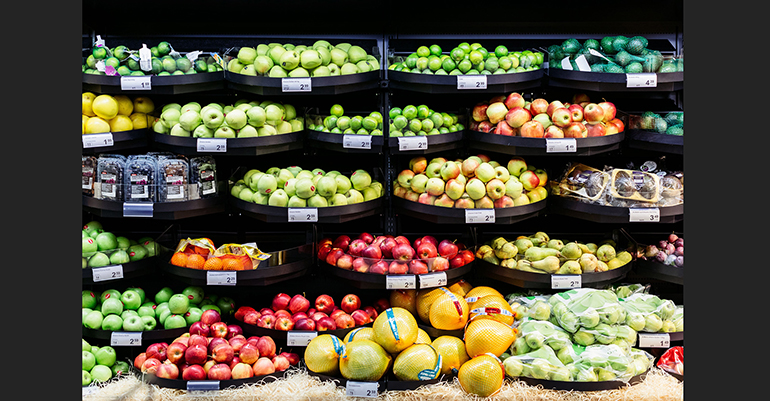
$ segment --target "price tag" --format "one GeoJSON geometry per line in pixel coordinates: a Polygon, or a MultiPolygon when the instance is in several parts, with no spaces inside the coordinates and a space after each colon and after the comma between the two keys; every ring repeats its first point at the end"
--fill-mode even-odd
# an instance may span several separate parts
{"type": "Polygon", "coordinates": [[[428,147],[428,141],[426,136],[414,136],[410,137],[398,137],[399,151],[422,150],[426,150],[428,147]]]}
{"type": "Polygon", "coordinates": [[[416,282],[415,275],[386,275],[386,289],[416,289],[416,282]]]}
{"type": "Polygon", "coordinates": [[[203,51],[191,51],[193,52],[188,52],[186,55],[187,58],[192,62],[196,61],[202,52],[203,51]]]}
{"type": "Polygon", "coordinates": [[[227,138],[198,138],[196,147],[197,147],[198,152],[227,152],[227,138]]]}
{"type": "Polygon", "coordinates": [[[465,221],[467,224],[482,223],[495,223],[495,213],[494,209],[465,209],[465,221]]]}
{"type": "Polygon", "coordinates": [[[420,288],[425,288],[442,287],[447,285],[448,280],[445,272],[440,272],[436,273],[423,274],[419,275],[420,284],[420,288]]]}
{"type": "Polygon", "coordinates": [[[100,388],[99,386],[93,385],[88,385],[90,386],[82,387],[82,397],[84,398],[91,395],[92,394],[96,393],[100,388]]]}
{"type": "Polygon", "coordinates": [[[657,73],[627,73],[626,78],[627,88],[645,88],[643,87],[653,88],[657,86],[657,73]]]}
{"type": "Polygon", "coordinates": [[[643,333],[639,332],[638,335],[638,348],[670,348],[670,337],[668,333],[643,333]]]}
{"type": "Polygon", "coordinates": [[[151,76],[122,76],[120,80],[122,90],[151,90],[151,76]]]}
{"type": "Polygon", "coordinates": [[[82,135],[82,148],[88,148],[112,146],[114,146],[114,141],[112,133],[108,132],[109,133],[88,134],[82,135]]]}
{"type": "Polygon", "coordinates": [[[590,66],[586,59],[584,55],[579,55],[575,60],[578,67],[579,71],[588,72],[592,71],[591,70],[590,66]]]}
{"type": "Polygon", "coordinates": [[[112,346],[142,346],[142,332],[111,332],[110,345],[112,346]]]}
{"type": "Polygon", "coordinates": [[[226,285],[233,286],[237,284],[237,276],[236,271],[207,271],[207,285],[226,285]]]}
{"type": "Polygon", "coordinates": [[[457,75],[457,89],[487,89],[487,75],[457,75]]]}
{"type": "Polygon", "coordinates": [[[282,78],[282,92],[312,92],[311,78],[282,78]]]}
{"type": "Polygon", "coordinates": [[[577,144],[575,138],[546,138],[546,153],[569,153],[577,151],[577,144]]]}
{"type": "Polygon", "coordinates": [[[145,43],[139,50],[140,62],[140,69],[143,71],[152,71],[152,62],[151,64],[152,55],[151,50],[147,47],[145,43]]]}
{"type": "Polygon", "coordinates": [[[112,265],[104,267],[96,268],[92,268],[92,274],[94,282],[98,282],[119,279],[123,279],[123,269],[122,265],[112,265]]]}
{"type": "Polygon", "coordinates": [[[315,338],[319,334],[315,331],[287,331],[287,346],[293,346],[306,347],[314,337],[315,338]]]}
{"type": "Polygon", "coordinates": [[[186,388],[188,392],[200,392],[219,391],[220,387],[220,382],[217,380],[188,380],[186,388]]]}
{"type": "Polygon", "coordinates": [[[346,396],[353,397],[363,397],[374,398],[378,397],[378,388],[379,384],[376,382],[367,382],[347,381],[346,386],[346,396]]]}
{"type": "Polygon", "coordinates": [[[152,218],[154,209],[154,202],[125,202],[123,205],[123,217],[143,217],[152,218]]]}
{"type": "Polygon", "coordinates": [[[591,49],[589,48],[588,50],[590,54],[604,59],[608,61],[611,61],[601,53],[593,49],[591,49]]]}
{"type": "Polygon", "coordinates": [[[629,222],[660,222],[660,212],[658,208],[629,208],[629,222]]]}
{"type": "Polygon", "coordinates": [[[96,39],[94,43],[94,46],[98,47],[105,46],[105,42],[104,39],[102,39],[100,35],[96,35],[96,39]]]}
{"type": "Polygon", "coordinates": [[[561,60],[561,68],[565,70],[573,70],[572,65],[570,62],[570,61],[569,57],[566,57],[561,60]]]}
{"type": "Polygon", "coordinates": [[[551,274],[551,289],[573,289],[582,287],[582,279],[581,275],[561,275],[551,274]]]}
{"type": "Polygon", "coordinates": [[[317,208],[288,208],[288,222],[318,222],[318,213],[317,208]]]}
{"type": "Polygon", "coordinates": [[[343,138],[343,148],[358,149],[371,149],[372,137],[369,135],[344,134],[343,138]]]}

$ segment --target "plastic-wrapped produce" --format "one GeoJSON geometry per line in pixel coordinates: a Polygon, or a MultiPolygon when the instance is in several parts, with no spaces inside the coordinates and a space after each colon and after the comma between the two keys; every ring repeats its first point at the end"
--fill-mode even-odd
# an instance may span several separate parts
{"type": "Polygon", "coordinates": [[[657,175],[637,170],[619,169],[612,169],[611,176],[610,191],[613,197],[623,199],[634,200],[644,202],[657,203],[659,199],[659,178],[657,175]]]}
{"type": "Polygon", "coordinates": [[[215,158],[208,156],[198,156],[190,159],[190,183],[191,187],[190,194],[191,199],[200,198],[208,198],[217,196],[218,190],[215,158]]]}
{"type": "Polygon", "coordinates": [[[111,201],[124,201],[123,186],[123,177],[126,162],[125,157],[115,157],[111,155],[100,155],[97,162],[97,184],[95,187],[95,198],[111,201]]]}
{"type": "Polygon", "coordinates": [[[552,317],[551,308],[548,302],[549,295],[534,295],[530,296],[522,295],[517,295],[513,296],[509,295],[506,299],[514,312],[517,319],[525,318],[526,317],[537,320],[548,320],[552,317]]]}
{"type": "Polygon", "coordinates": [[[124,181],[126,190],[125,197],[125,202],[156,202],[156,186],[157,170],[158,166],[155,158],[147,155],[131,155],[126,162],[126,169],[124,181]]]}
{"type": "Polygon", "coordinates": [[[626,311],[626,324],[637,331],[657,333],[658,332],[676,332],[676,326],[672,319],[677,308],[673,301],[660,298],[654,294],[636,293],[620,300],[620,304],[626,311]]]}
{"type": "Polygon", "coordinates": [[[559,326],[571,333],[577,333],[580,328],[592,329],[601,323],[611,325],[622,323],[626,316],[626,312],[620,304],[614,291],[588,288],[581,288],[566,291],[555,294],[548,299],[551,308],[551,312],[559,326]]]}
{"type": "Polygon", "coordinates": [[[185,201],[189,200],[188,188],[189,176],[189,164],[185,159],[173,157],[161,157],[158,161],[158,202],[170,202],[185,201]]]}
{"type": "Polygon", "coordinates": [[[82,189],[83,195],[90,196],[94,196],[95,182],[97,166],[98,161],[97,157],[91,155],[87,156],[83,155],[82,158],[82,189]]]}

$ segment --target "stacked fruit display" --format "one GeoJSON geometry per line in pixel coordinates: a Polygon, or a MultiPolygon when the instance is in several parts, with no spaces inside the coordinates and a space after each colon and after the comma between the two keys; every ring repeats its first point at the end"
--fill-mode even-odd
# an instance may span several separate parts
{"type": "Polygon", "coordinates": [[[292,296],[285,293],[279,293],[274,296],[270,306],[258,308],[249,306],[239,306],[234,315],[235,319],[249,325],[253,325],[263,328],[284,331],[298,330],[303,331],[323,331],[352,328],[366,325],[372,322],[388,305],[383,305],[383,300],[379,300],[372,305],[363,306],[359,296],[355,294],[347,294],[339,300],[339,305],[335,302],[334,298],[327,294],[318,295],[312,303],[304,294],[296,294],[292,296]]]}
{"type": "Polygon", "coordinates": [[[684,267],[684,251],[683,247],[684,243],[684,239],[676,234],[672,233],[666,238],[661,240],[654,244],[646,245],[638,245],[636,252],[636,257],[645,260],[652,260],[667,265],[678,267],[684,267]]]}
{"type": "Polygon", "coordinates": [[[331,105],[328,115],[310,115],[306,116],[306,125],[309,130],[340,134],[347,134],[383,136],[383,115],[378,111],[373,111],[366,115],[347,115],[342,105],[338,104],[331,105]]]}
{"type": "Polygon", "coordinates": [[[380,64],[376,56],[369,53],[361,46],[345,42],[341,42],[333,45],[329,41],[320,39],[309,45],[273,42],[260,44],[255,47],[245,46],[240,48],[237,53],[227,60],[227,71],[234,73],[251,76],[281,77],[318,77],[346,75],[380,70],[380,64]]]}
{"type": "Polygon", "coordinates": [[[512,157],[504,166],[485,155],[480,154],[462,159],[451,160],[441,157],[436,157],[429,160],[422,156],[413,157],[409,162],[409,168],[402,170],[393,184],[393,195],[408,200],[428,205],[459,208],[504,208],[525,205],[543,200],[549,195],[545,186],[548,181],[548,176],[546,171],[529,164],[521,157],[512,157]]]}
{"type": "Polygon", "coordinates": [[[487,49],[479,43],[461,42],[447,53],[437,44],[420,46],[406,57],[392,60],[388,68],[390,70],[416,73],[440,75],[474,75],[501,74],[531,71],[542,68],[544,57],[542,52],[529,50],[517,51],[509,51],[507,47],[501,44],[492,49],[487,49]]]}
{"type": "Polygon", "coordinates": [[[381,235],[375,236],[369,233],[362,233],[357,236],[340,235],[333,239],[329,237],[321,239],[317,245],[317,258],[333,266],[362,273],[383,274],[422,274],[443,271],[464,266],[476,259],[474,253],[461,242],[455,240],[445,239],[439,240],[430,235],[422,236],[411,241],[404,236],[381,235]]]}
{"type": "Polygon", "coordinates": [[[582,274],[607,271],[616,269],[625,265],[633,260],[633,254],[625,250],[620,250],[613,240],[607,239],[597,243],[590,242],[568,241],[550,237],[546,232],[538,232],[528,236],[521,235],[514,239],[507,239],[501,236],[495,238],[481,245],[476,251],[476,257],[492,264],[527,272],[547,274],[582,274]]]}
{"type": "Polygon", "coordinates": [[[300,131],[304,129],[304,120],[298,115],[295,107],[291,104],[272,100],[252,101],[245,99],[240,99],[232,104],[226,104],[219,102],[211,102],[203,105],[195,100],[184,104],[174,103],[165,104],[161,109],[159,118],[153,122],[152,128],[154,132],[173,136],[203,138],[251,138],[277,135],[300,131]]]}
{"type": "Polygon", "coordinates": [[[109,231],[105,231],[100,221],[91,221],[84,225],[82,232],[82,269],[129,263],[155,256],[162,250],[161,246],[149,237],[143,237],[136,240],[130,239],[124,236],[119,236],[109,231]]]}
{"type": "Polygon", "coordinates": [[[363,169],[357,169],[347,176],[335,170],[325,171],[319,167],[312,170],[304,169],[298,166],[289,166],[284,168],[276,167],[271,167],[263,172],[258,169],[247,170],[242,177],[236,180],[231,187],[231,195],[246,202],[252,202],[256,204],[283,207],[326,207],[351,205],[380,198],[383,194],[383,185],[372,177],[370,173],[363,169]]]}
{"type": "Polygon", "coordinates": [[[678,308],[673,301],[667,299],[663,299],[655,295],[641,292],[637,292],[624,298],[620,298],[619,301],[626,311],[627,315],[627,323],[630,327],[639,332],[664,333],[680,332],[684,330],[683,321],[683,308],[678,308]]]}
{"type": "Polygon", "coordinates": [[[116,350],[111,346],[101,346],[92,345],[87,341],[82,338],[82,386],[87,386],[93,384],[104,383],[113,378],[119,377],[128,373],[130,367],[128,363],[124,361],[117,360],[116,350]]]}
{"type": "Polygon", "coordinates": [[[683,136],[684,122],[683,118],[684,111],[679,111],[669,112],[661,114],[650,111],[646,111],[638,116],[633,115],[629,117],[629,128],[656,132],[662,134],[678,136],[683,136]]]}
{"type": "Polygon", "coordinates": [[[242,244],[227,243],[216,247],[210,238],[200,238],[192,239],[188,238],[180,241],[170,258],[169,263],[176,266],[200,270],[224,270],[235,271],[256,269],[261,261],[268,259],[270,255],[260,251],[254,243],[242,244]]]}
{"type": "Polygon", "coordinates": [[[577,138],[596,137],[616,134],[625,130],[625,124],[617,115],[617,110],[614,104],[608,101],[594,102],[584,93],[575,94],[569,101],[553,100],[549,101],[544,98],[536,98],[530,101],[526,100],[521,93],[513,92],[506,95],[498,95],[474,105],[471,112],[472,120],[469,127],[471,130],[509,136],[516,136],[530,138],[577,138]]]}
{"type": "Polygon", "coordinates": [[[389,136],[393,137],[406,136],[435,135],[461,131],[465,128],[463,119],[455,113],[441,112],[436,111],[423,104],[417,105],[410,104],[403,107],[394,107],[389,110],[389,136]]]}
{"type": "Polygon", "coordinates": [[[161,41],[156,45],[149,48],[149,69],[143,69],[141,65],[141,56],[140,49],[130,49],[126,46],[121,44],[111,48],[103,45],[95,45],[89,55],[85,59],[82,67],[83,73],[99,75],[137,76],[149,75],[164,76],[193,74],[200,73],[222,71],[222,67],[215,59],[214,55],[205,55],[198,51],[189,52],[183,55],[179,52],[174,50],[170,43],[166,41],[161,41]]]}
{"type": "Polygon", "coordinates": [[[581,63],[577,60],[582,56],[587,64],[583,66],[592,72],[619,73],[666,73],[683,71],[683,59],[666,57],[659,51],[648,48],[648,39],[640,35],[629,37],[622,35],[616,36],[605,36],[598,40],[594,38],[585,39],[582,44],[575,38],[567,38],[559,45],[554,44],[548,47],[549,63],[549,68],[579,70],[581,63]],[[562,63],[569,64],[568,68],[562,63]]]}
{"type": "Polygon", "coordinates": [[[130,97],[126,95],[95,94],[91,92],[82,92],[82,135],[111,132],[121,132],[149,128],[156,120],[151,114],[155,108],[153,101],[149,97],[141,96],[130,97]]]}

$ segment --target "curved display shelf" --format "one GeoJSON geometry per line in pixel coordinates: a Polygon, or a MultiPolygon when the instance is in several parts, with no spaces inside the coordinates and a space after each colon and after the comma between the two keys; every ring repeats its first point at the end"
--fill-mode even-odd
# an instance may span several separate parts
{"type": "Polygon", "coordinates": [[[632,148],[681,155],[684,151],[684,136],[667,135],[652,131],[635,129],[628,130],[627,138],[628,146],[632,148]]]}
{"type": "Polygon", "coordinates": [[[287,345],[287,337],[289,332],[300,333],[310,333],[315,332],[319,335],[326,334],[330,334],[335,336],[342,340],[351,331],[363,327],[371,327],[373,323],[371,322],[361,326],[356,326],[351,328],[320,331],[303,331],[295,330],[287,331],[265,328],[240,322],[240,325],[244,333],[253,336],[270,336],[279,347],[287,345]]]}
{"type": "MultiPolygon", "coordinates": [[[[549,211],[556,213],[594,222],[603,223],[629,223],[630,208],[598,205],[591,204],[558,196],[548,196],[549,211]]],[[[682,221],[684,212],[684,204],[673,206],[659,207],[659,223],[674,223],[682,221]]]]}
{"type": "Polygon", "coordinates": [[[613,390],[622,388],[628,385],[634,385],[642,382],[649,371],[633,377],[626,382],[618,380],[591,382],[564,381],[544,380],[521,376],[515,379],[524,382],[532,386],[541,386],[545,389],[572,391],[592,391],[613,390]]]}
{"type": "MultiPolygon", "coordinates": [[[[429,205],[411,201],[397,197],[393,197],[392,201],[396,212],[402,214],[428,221],[433,223],[446,224],[466,224],[465,209],[459,208],[448,208],[439,206],[429,205]]],[[[538,216],[546,207],[546,201],[540,201],[530,204],[506,208],[484,209],[486,210],[495,210],[495,224],[510,224],[538,216]]],[[[547,199],[551,199],[550,195],[547,199]]]]}
{"type": "Polygon", "coordinates": [[[435,135],[426,135],[423,137],[427,139],[427,148],[423,149],[416,149],[400,150],[400,138],[420,138],[423,136],[414,136],[388,137],[387,144],[393,154],[404,154],[408,155],[427,154],[443,152],[454,149],[464,148],[465,144],[463,142],[465,130],[435,135]]]}
{"type": "MultiPolygon", "coordinates": [[[[311,77],[310,91],[284,91],[283,78],[259,76],[252,76],[224,71],[224,78],[229,88],[244,92],[267,96],[288,95],[334,95],[372,89],[380,87],[380,70],[346,75],[323,77],[311,77]]],[[[285,79],[292,79],[290,76],[285,79]]]]}
{"type": "Polygon", "coordinates": [[[391,70],[387,70],[388,87],[393,88],[428,93],[473,93],[477,91],[505,92],[520,91],[541,86],[541,80],[545,74],[543,68],[535,70],[515,73],[486,75],[487,85],[486,89],[458,89],[458,77],[469,77],[462,75],[457,76],[424,74],[391,70]]]}
{"type": "MultiPolygon", "coordinates": [[[[415,381],[399,381],[392,373],[384,375],[380,380],[376,382],[378,386],[378,393],[382,393],[386,391],[399,391],[414,390],[422,386],[436,384],[442,381],[449,380],[444,375],[440,375],[439,378],[431,380],[415,381]]],[[[338,377],[325,375],[307,370],[308,374],[318,378],[323,381],[336,382],[339,387],[346,387],[348,380],[342,377],[338,377]]]]}
{"type": "MultiPolygon", "coordinates": [[[[353,286],[360,289],[387,289],[387,279],[389,275],[384,274],[366,273],[343,269],[329,264],[324,261],[319,261],[319,265],[330,274],[343,279],[349,282],[353,286]]],[[[445,271],[446,277],[448,282],[468,274],[473,268],[474,261],[463,266],[455,268],[451,268],[445,271]]],[[[420,275],[415,275],[415,283],[417,289],[421,288],[420,285],[420,275]]],[[[398,276],[405,276],[403,275],[395,275],[398,276]]]]}
{"type": "Polygon", "coordinates": [[[482,150],[514,155],[550,155],[587,156],[599,154],[620,149],[622,143],[625,137],[625,131],[617,134],[599,137],[581,138],[575,138],[575,142],[576,148],[575,152],[548,152],[547,147],[548,140],[545,138],[529,138],[514,136],[507,136],[476,131],[469,131],[467,135],[470,147],[482,150]]]}
{"type": "MultiPolygon", "coordinates": [[[[157,256],[149,257],[133,262],[124,263],[120,265],[122,270],[124,279],[138,277],[151,273],[157,266],[159,260],[157,256]]],[[[93,268],[84,268],[82,271],[82,279],[84,284],[102,283],[106,281],[93,282],[93,268]]],[[[111,267],[116,265],[104,266],[107,267],[111,267]]],[[[110,282],[110,280],[105,282],[110,282]]]]}
{"type": "MultiPolygon", "coordinates": [[[[325,382],[330,382],[335,383],[339,387],[346,387],[348,380],[342,377],[338,377],[326,375],[319,373],[314,372],[307,368],[308,375],[315,377],[325,382]]],[[[389,390],[387,378],[385,376],[376,382],[378,394],[382,393],[389,390]]],[[[304,364],[304,358],[303,361],[303,366],[304,364]]]]}
{"type": "Polygon", "coordinates": [[[221,89],[225,88],[224,74],[221,72],[209,72],[205,73],[165,76],[150,76],[150,89],[136,90],[125,90],[121,88],[121,81],[122,77],[118,76],[99,75],[83,73],[83,90],[98,93],[117,94],[150,95],[168,95],[201,92],[221,89]]]}
{"type": "MultiPolygon", "coordinates": [[[[552,276],[560,276],[558,275],[528,272],[497,265],[481,260],[478,263],[478,270],[481,274],[491,278],[511,284],[521,288],[534,288],[539,289],[548,288],[552,288],[552,276]]],[[[586,288],[600,288],[608,284],[624,279],[633,266],[634,262],[632,261],[618,268],[604,272],[588,273],[581,274],[581,287],[586,288]]]]}
{"type": "Polygon", "coordinates": [[[153,132],[152,141],[157,148],[187,155],[232,155],[243,156],[262,155],[294,150],[301,149],[303,145],[304,130],[294,132],[270,136],[250,138],[228,138],[226,141],[226,152],[222,152],[202,151],[198,149],[198,138],[174,136],[153,132]]]}
{"type": "MultiPolygon", "coordinates": [[[[152,207],[152,212],[150,216],[142,217],[137,218],[150,218],[164,220],[174,220],[205,215],[220,213],[226,210],[225,200],[220,197],[207,198],[187,201],[154,203],[152,207]]],[[[83,195],[83,205],[84,209],[99,217],[118,218],[128,217],[124,215],[124,202],[111,201],[98,199],[83,195]]]]}
{"type": "MultiPolygon", "coordinates": [[[[307,130],[307,140],[310,145],[319,148],[337,152],[352,153],[381,153],[385,142],[384,137],[380,135],[374,136],[368,136],[371,138],[370,149],[363,148],[359,145],[347,147],[344,140],[346,136],[355,137],[359,135],[346,135],[341,134],[324,132],[312,130],[307,130]]],[[[359,136],[365,137],[366,135],[359,136]]]]}
{"type": "MultiPolygon", "coordinates": [[[[302,246],[268,253],[272,256],[261,263],[256,269],[235,271],[236,277],[236,285],[253,286],[266,286],[305,275],[313,264],[313,244],[306,244],[302,246]]],[[[166,257],[166,262],[160,264],[160,269],[175,276],[190,285],[208,285],[208,271],[176,266],[168,263],[166,257]]]]}
{"type": "Polygon", "coordinates": [[[193,382],[180,379],[170,379],[160,378],[153,374],[147,374],[143,373],[132,365],[131,370],[136,377],[144,383],[152,384],[164,388],[183,390],[213,391],[239,387],[243,385],[263,382],[267,383],[275,381],[285,377],[288,372],[295,368],[293,367],[286,370],[266,375],[256,376],[247,379],[211,380],[195,381],[196,385],[188,387],[188,383],[193,382]]]}
{"type": "MultiPolygon", "coordinates": [[[[140,332],[142,337],[142,344],[138,345],[139,346],[144,345],[145,347],[150,344],[147,342],[154,342],[162,340],[172,340],[190,331],[188,326],[175,329],[156,329],[148,331],[144,331],[140,332]]],[[[105,340],[110,341],[113,331],[91,329],[84,327],[82,329],[82,337],[100,340],[105,340]]]]}
{"type": "Polygon", "coordinates": [[[656,73],[656,87],[627,87],[627,75],[623,73],[590,72],[548,68],[546,75],[549,86],[571,88],[581,90],[601,92],[636,91],[655,92],[671,92],[683,89],[684,77],[684,72],[656,73]]]}
{"type": "MultiPolygon", "coordinates": [[[[90,155],[95,154],[119,151],[142,148],[148,146],[148,137],[150,130],[145,128],[135,130],[115,132],[110,133],[113,140],[113,145],[107,146],[93,146],[85,147],[81,144],[81,153],[90,155]]],[[[83,139],[86,140],[86,135],[98,135],[96,134],[85,134],[83,139]]]]}
{"type": "MultiPolygon", "coordinates": [[[[340,223],[355,220],[364,217],[372,216],[381,212],[383,208],[383,197],[351,205],[322,207],[317,208],[318,223],[340,223]]],[[[285,223],[289,222],[289,207],[282,207],[263,205],[248,202],[229,196],[231,205],[239,211],[261,221],[273,223],[285,223]]]]}
{"type": "Polygon", "coordinates": [[[657,261],[638,259],[635,265],[634,271],[644,276],[649,277],[676,284],[683,285],[684,283],[684,267],[677,267],[657,262],[657,261]]]}

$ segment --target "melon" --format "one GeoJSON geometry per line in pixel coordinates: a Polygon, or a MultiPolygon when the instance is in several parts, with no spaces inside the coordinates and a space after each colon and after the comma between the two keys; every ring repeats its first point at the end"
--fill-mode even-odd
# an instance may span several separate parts
{"type": "Polygon", "coordinates": [[[474,319],[467,325],[464,336],[464,340],[468,356],[472,358],[482,354],[489,353],[499,357],[510,348],[516,338],[516,330],[510,326],[493,319],[474,319]]]}
{"type": "Polygon", "coordinates": [[[505,377],[505,372],[499,359],[491,355],[483,354],[472,358],[463,364],[460,368],[457,375],[461,388],[467,393],[476,395],[480,397],[488,397],[493,395],[500,391],[505,377]]]}
{"type": "Polygon", "coordinates": [[[467,354],[464,342],[459,338],[452,336],[444,335],[436,338],[431,344],[442,357],[442,364],[441,373],[445,375],[456,375],[461,365],[470,359],[467,354]]]}
{"type": "Polygon", "coordinates": [[[442,359],[440,354],[429,344],[414,344],[399,353],[393,364],[393,373],[399,380],[406,381],[412,381],[431,380],[435,379],[439,376],[442,365],[442,359]]]}
{"type": "Polygon", "coordinates": [[[375,320],[372,327],[374,331],[374,341],[381,345],[387,352],[392,354],[400,352],[415,343],[418,333],[418,329],[416,320],[413,315],[403,308],[397,307],[392,307],[383,311],[375,320]]]}
{"type": "Polygon", "coordinates": [[[330,334],[322,334],[312,339],[308,344],[305,350],[304,355],[305,364],[309,370],[316,373],[334,376],[339,375],[339,359],[345,350],[345,345],[342,340],[335,336],[330,334]]]}
{"type": "Polygon", "coordinates": [[[342,376],[348,380],[363,381],[378,381],[386,372],[390,364],[391,356],[377,343],[373,341],[365,339],[359,339],[346,344],[344,351],[339,360],[339,369],[342,376]]]}

